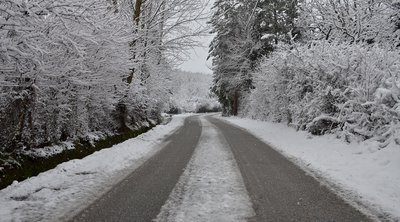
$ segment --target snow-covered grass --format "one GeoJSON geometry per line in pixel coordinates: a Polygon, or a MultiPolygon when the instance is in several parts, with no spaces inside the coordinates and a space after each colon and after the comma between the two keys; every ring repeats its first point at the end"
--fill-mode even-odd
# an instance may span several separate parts
{"type": "Polygon", "coordinates": [[[157,126],[148,132],[137,137],[116,145],[111,148],[99,151],[81,160],[72,160],[59,165],[55,168],[19,183],[15,182],[8,187],[0,191],[0,221],[53,221],[66,220],[78,212],[108,190],[114,185],[139,166],[160,149],[160,144],[166,136],[171,134],[183,124],[184,118],[188,115],[180,115],[174,117],[170,124],[157,126]]]}
{"type": "Polygon", "coordinates": [[[244,221],[254,215],[253,209],[237,164],[229,147],[223,136],[217,131],[216,127],[201,117],[203,128],[202,134],[198,145],[195,152],[186,169],[171,194],[167,202],[163,207],[156,221],[184,222],[188,221],[203,222],[216,221],[221,222],[244,221]]]}
{"type": "Polygon", "coordinates": [[[378,144],[370,143],[348,144],[338,139],[333,135],[317,136],[312,136],[308,133],[303,131],[298,131],[283,124],[279,124],[248,119],[234,118],[221,118],[227,121],[243,128],[255,135],[279,151],[332,188],[348,201],[366,213],[371,213],[376,215],[383,220],[392,220],[396,221],[400,220],[400,148],[394,145],[380,150],[378,144]]]}

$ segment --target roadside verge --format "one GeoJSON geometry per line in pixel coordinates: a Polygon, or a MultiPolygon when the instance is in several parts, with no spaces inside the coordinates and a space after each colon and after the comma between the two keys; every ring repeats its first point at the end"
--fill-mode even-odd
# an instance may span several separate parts
{"type": "Polygon", "coordinates": [[[318,136],[312,136],[306,132],[298,131],[283,124],[272,123],[248,119],[234,118],[219,118],[242,128],[251,133],[284,155],[322,183],[330,188],[348,202],[365,213],[375,215],[376,219],[382,221],[400,221],[400,208],[397,206],[400,201],[400,176],[399,172],[400,166],[400,149],[396,146],[390,146],[380,150],[376,144],[348,144],[336,138],[332,135],[318,136]]]}
{"type": "Polygon", "coordinates": [[[110,148],[98,151],[80,160],[73,160],[60,164],[56,168],[42,173],[35,177],[30,178],[20,183],[15,183],[0,191],[0,218],[5,221],[56,221],[65,220],[78,212],[111,188],[115,184],[138,167],[159,150],[165,137],[171,134],[182,126],[186,115],[175,116],[169,124],[156,126],[151,130],[135,138],[116,145],[110,148]]]}

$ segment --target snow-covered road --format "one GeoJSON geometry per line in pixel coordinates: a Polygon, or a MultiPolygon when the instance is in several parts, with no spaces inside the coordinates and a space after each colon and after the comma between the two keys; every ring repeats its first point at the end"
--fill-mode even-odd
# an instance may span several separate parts
{"type": "Polygon", "coordinates": [[[222,135],[218,131],[216,127],[205,119],[201,119],[203,130],[197,149],[187,167],[163,208],[156,221],[163,222],[181,222],[192,221],[205,222],[216,221],[220,222],[243,221],[255,215],[242,178],[239,169],[229,146],[222,135]]]}
{"type": "Polygon", "coordinates": [[[397,145],[392,145],[380,150],[378,144],[369,143],[349,144],[338,139],[333,135],[317,136],[313,136],[306,132],[302,131],[296,131],[294,128],[281,124],[249,119],[230,117],[221,119],[245,129],[269,145],[295,163],[310,174],[332,189],[343,198],[367,213],[373,213],[379,220],[386,221],[400,221],[400,149],[397,145]]]}
{"type": "MultiPolygon", "coordinates": [[[[308,135],[291,130],[280,125],[272,125],[264,122],[231,118],[225,119],[247,129],[250,133],[207,115],[189,118],[185,121],[186,116],[176,116],[171,123],[165,126],[158,126],[149,132],[108,149],[103,150],[81,160],[74,160],[61,164],[54,169],[22,182],[14,184],[0,191],[0,221],[64,221],[70,219],[86,208],[92,217],[74,217],[78,221],[110,221],[112,217],[122,221],[130,221],[132,215],[154,218],[158,221],[263,221],[289,220],[306,221],[314,220],[368,221],[356,208],[362,203],[364,213],[370,214],[369,209],[376,209],[375,214],[386,212],[395,216],[380,219],[396,220],[396,207],[390,204],[399,198],[398,184],[391,183],[397,181],[396,172],[375,173],[384,188],[388,190],[367,190],[374,188],[377,181],[362,177],[368,172],[352,169],[352,164],[344,164],[349,160],[345,151],[339,149],[327,151],[325,147],[332,148],[335,140],[318,139],[312,140],[307,139],[308,135]],[[338,181],[329,180],[328,187],[351,188],[352,192],[362,194],[361,197],[347,196],[345,202],[309,175],[316,171],[323,176],[322,183],[326,185],[326,181],[333,178],[338,181]],[[273,145],[306,171],[299,168],[252,134],[273,145]],[[134,189],[142,184],[147,193],[135,192],[129,193],[129,189],[134,189]],[[126,198],[129,204],[113,204],[126,198]],[[103,197],[119,193],[116,198],[103,197]],[[145,209],[144,215],[134,209],[145,209]],[[359,182],[372,181],[368,186],[359,182]],[[379,194],[384,197],[375,199],[371,198],[379,194]],[[105,212],[115,212],[119,215],[109,215],[105,212]],[[318,145],[323,146],[320,151],[315,150],[318,145]],[[110,207],[117,208],[108,211],[104,208],[110,207]],[[337,162],[321,164],[329,160],[337,162]],[[112,198],[114,202],[103,204],[112,198]],[[363,198],[369,203],[364,205],[363,198]],[[376,206],[367,209],[371,204],[376,206]],[[145,174],[147,179],[141,180],[145,174]],[[391,178],[385,179],[388,174],[391,178]]],[[[398,154],[392,150],[393,157],[378,166],[392,166],[398,154]]],[[[368,168],[374,173],[378,168],[373,164],[368,168]]],[[[361,156],[357,149],[350,152],[361,156]]]]}

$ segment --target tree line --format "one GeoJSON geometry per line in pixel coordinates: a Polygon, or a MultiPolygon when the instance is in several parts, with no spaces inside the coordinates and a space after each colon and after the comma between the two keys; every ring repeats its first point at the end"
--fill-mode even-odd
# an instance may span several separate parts
{"type": "Polygon", "coordinates": [[[185,50],[198,44],[194,38],[206,34],[204,26],[193,24],[193,21],[205,19],[205,2],[201,0],[66,0],[43,1],[39,0],[1,0],[0,5],[0,153],[16,153],[65,141],[72,141],[92,135],[103,137],[157,123],[163,110],[168,110],[168,102],[171,91],[170,76],[173,72],[173,63],[180,59],[185,50]]]}
{"type": "Polygon", "coordinates": [[[370,140],[376,142],[381,148],[391,144],[400,144],[400,61],[400,2],[390,0],[268,0],[217,0],[214,5],[214,13],[210,22],[215,37],[210,46],[210,57],[213,61],[214,80],[212,90],[218,97],[224,108],[224,114],[248,116],[253,118],[286,123],[300,130],[306,130],[317,135],[328,133],[334,133],[348,142],[370,140]]]}

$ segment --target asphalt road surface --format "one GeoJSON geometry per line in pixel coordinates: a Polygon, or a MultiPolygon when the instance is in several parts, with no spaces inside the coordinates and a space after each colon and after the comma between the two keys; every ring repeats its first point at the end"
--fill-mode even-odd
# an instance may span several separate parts
{"type": "Polygon", "coordinates": [[[112,222],[124,221],[128,222],[145,221],[152,221],[158,214],[178,180],[191,157],[200,137],[201,131],[201,124],[197,117],[191,117],[186,119],[183,127],[166,141],[167,145],[162,150],[156,154],[115,187],[78,215],[74,217],[72,221],[82,221],[99,222],[103,221],[112,222]]]}
{"type": "Polygon", "coordinates": [[[248,192],[252,201],[256,216],[248,221],[336,221],[340,222],[345,221],[370,221],[363,214],[346,203],[336,195],[287,159],[279,153],[249,133],[241,129],[232,126],[223,121],[212,118],[208,118],[210,122],[218,127],[228,142],[231,148],[239,167],[245,183],[248,192]]]}
{"type": "Polygon", "coordinates": [[[152,221],[159,213],[188,163],[200,139],[201,131],[208,129],[202,127],[199,118],[205,118],[217,127],[227,142],[233,153],[239,168],[254,210],[256,215],[247,221],[251,221],[344,221],[371,221],[367,217],[344,201],[312,177],[308,175],[302,170],[276,151],[246,131],[231,125],[221,120],[209,116],[188,117],[183,127],[167,139],[165,147],[120,183],[98,200],[73,218],[72,221],[152,221]]]}

